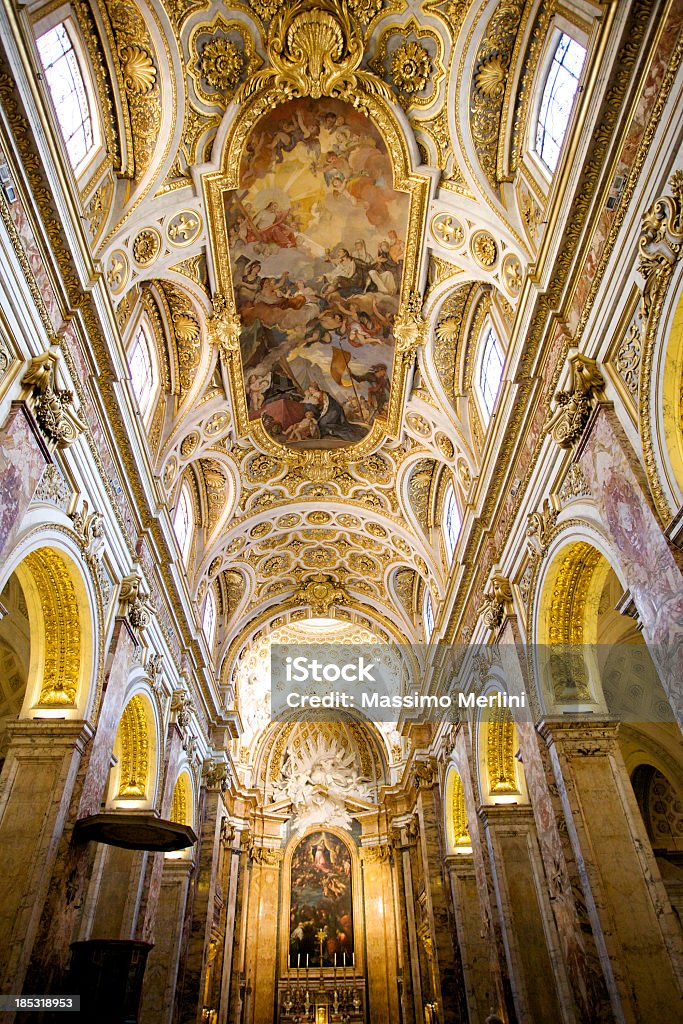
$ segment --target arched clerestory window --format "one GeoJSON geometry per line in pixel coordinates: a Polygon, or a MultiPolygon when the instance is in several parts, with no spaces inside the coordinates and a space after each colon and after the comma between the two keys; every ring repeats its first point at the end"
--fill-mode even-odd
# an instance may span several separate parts
{"type": "Polygon", "coordinates": [[[188,562],[193,538],[194,526],[193,504],[189,486],[186,481],[181,488],[173,519],[173,527],[180,550],[185,564],[188,562]]]}
{"type": "Polygon", "coordinates": [[[132,387],[143,421],[147,424],[155,404],[159,389],[159,374],[156,349],[152,339],[149,327],[144,319],[139,322],[129,352],[128,360],[132,387]]]}
{"type": "Polygon", "coordinates": [[[474,378],[477,396],[484,424],[488,426],[501,385],[504,362],[504,353],[491,321],[487,320],[481,335],[477,349],[474,378]]]}
{"type": "Polygon", "coordinates": [[[423,626],[425,639],[428,643],[434,630],[434,615],[431,594],[428,586],[425,586],[422,608],[423,626]]]}
{"type": "Polygon", "coordinates": [[[204,609],[202,624],[203,631],[210,650],[213,648],[215,635],[217,612],[215,595],[212,587],[207,594],[204,609]]]}
{"type": "Polygon", "coordinates": [[[452,562],[461,527],[461,520],[453,485],[450,481],[446,488],[443,505],[442,520],[442,528],[445,547],[448,561],[452,562]]]}
{"type": "Polygon", "coordinates": [[[586,50],[580,43],[565,32],[560,32],[547,69],[536,125],[535,151],[551,175],[557,167],[563,143],[568,127],[575,98],[578,90],[580,77],[586,56],[586,50]]]}
{"type": "Polygon", "coordinates": [[[77,174],[83,169],[100,144],[100,130],[99,119],[78,39],[78,34],[71,19],[67,18],[42,33],[36,40],[37,47],[44,74],[71,165],[77,174]]]}

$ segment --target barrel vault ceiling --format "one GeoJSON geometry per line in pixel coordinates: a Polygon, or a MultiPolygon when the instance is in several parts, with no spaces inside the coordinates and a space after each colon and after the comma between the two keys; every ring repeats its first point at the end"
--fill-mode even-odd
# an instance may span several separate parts
{"type": "Polygon", "coordinates": [[[450,580],[437,522],[447,480],[457,486],[465,528],[484,502],[491,471],[471,393],[471,338],[491,308],[513,338],[528,265],[533,262],[542,236],[542,199],[518,168],[532,82],[540,59],[536,41],[549,12],[523,0],[481,4],[460,0],[361,0],[285,3],[257,0],[229,5],[208,0],[97,0],[73,5],[99,71],[98,85],[112,112],[108,143],[117,163],[87,183],[87,227],[94,257],[103,269],[124,342],[143,308],[152,324],[161,358],[164,394],[148,430],[151,472],[172,510],[183,480],[190,480],[198,526],[185,577],[199,626],[206,587],[215,586],[219,612],[217,675],[226,686],[249,643],[302,617],[336,615],[381,638],[421,640],[420,606],[427,586],[438,618],[450,580]],[[307,458],[239,430],[227,352],[219,331],[224,310],[210,226],[219,215],[202,181],[222,166],[227,139],[250,92],[272,65],[272,37],[284,17],[307,11],[341,20],[361,48],[357,70],[386,98],[412,168],[424,187],[417,227],[405,241],[414,269],[414,289],[400,307],[414,333],[397,425],[357,459],[326,451],[307,458]]]}

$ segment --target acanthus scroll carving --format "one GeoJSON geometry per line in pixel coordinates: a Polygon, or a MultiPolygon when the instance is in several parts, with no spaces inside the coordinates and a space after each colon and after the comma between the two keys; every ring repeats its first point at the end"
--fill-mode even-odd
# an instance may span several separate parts
{"type": "Polygon", "coordinates": [[[571,449],[579,442],[596,401],[604,397],[605,380],[595,360],[576,352],[569,357],[570,379],[568,388],[557,392],[555,396],[556,407],[548,416],[544,425],[545,432],[550,433],[554,441],[563,449],[571,449]]]}
{"type": "Polygon", "coordinates": [[[271,67],[257,73],[241,87],[236,97],[238,102],[244,101],[264,86],[274,86],[285,100],[309,96],[315,98],[326,96],[348,101],[358,108],[363,108],[362,93],[378,95],[387,101],[392,97],[388,86],[378,77],[359,69],[363,55],[363,36],[353,16],[339,0],[296,0],[283,6],[270,25],[267,49],[271,67]]]}
{"type": "Polygon", "coordinates": [[[49,440],[62,449],[70,446],[86,428],[86,424],[80,419],[73,408],[73,391],[57,386],[56,373],[59,356],[55,351],[48,351],[32,359],[29,367],[21,382],[26,387],[32,390],[35,416],[41,428],[49,440]]]}
{"type": "Polygon", "coordinates": [[[672,195],[659,197],[643,217],[638,245],[639,257],[639,269],[645,280],[642,292],[642,313],[646,319],[653,307],[653,298],[663,279],[668,276],[672,267],[680,258],[683,251],[683,171],[677,171],[670,180],[672,195]]]}

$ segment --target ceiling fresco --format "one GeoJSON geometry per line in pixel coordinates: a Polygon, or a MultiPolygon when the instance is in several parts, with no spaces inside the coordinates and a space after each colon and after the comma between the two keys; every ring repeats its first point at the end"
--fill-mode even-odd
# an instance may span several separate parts
{"type": "Polygon", "coordinates": [[[378,131],[366,115],[339,101],[305,98],[278,107],[263,118],[249,137],[241,162],[239,188],[226,196],[226,213],[234,293],[242,326],[240,344],[249,419],[260,418],[268,433],[283,444],[297,448],[329,448],[350,445],[364,438],[376,418],[385,419],[389,405],[394,353],[393,322],[399,306],[409,202],[408,195],[393,190],[393,166],[378,131]]]}
{"type": "Polygon", "coordinates": [[[207,594],[213,593],[217,609],[216,643],[206,656],[225,705],[239,709],[250,746],[263,728],[263,693],[241,666],[250,648],[299,616],[323,615],[382,640],[419,643],[424,639],[421,608],[428,592],[438,615],[450,581],[439,521],[445,488],[451,480],[465,527],[480,511],[486,469],[482,429],[472,393],[472,340],[485,316],[493,316],[503,336],[513,329],[527,266],[535,261],[544,199],[527,174],[509,181],[499,139],[524,136],[526,106],[510,131],[491,134],[486,125],[507,118],[502,86],[494,88],[482,67],[507,76],[505,89],[527,95],[540,55],[519,36],[516,56],[496,27],[508,5],[390,0],[301,0],[224,4],[209,0],[176,0],[162,5],[171,25],[161,46],[152,2],[94,0],[89,21],[83,4],[75,9],[87,41],[100,44],[115,68],[132,46],[144,49],[147,75],[135,77],[131,61],[121,66],[120,97],[103,93],[103,103],[129,117],[120,142],[127,179],[106,168],[86,183],[93,257],[101,261],[125,347],[145,315],[155,339],[162,381],[160,397],[146,427],[153,470],[172,515],[182,488],[189,483],[197,529],[183,573],[200,637],[207,594]],[[113,17],[115,48],[108,52],[104,28],[113,17]],[[328,594],[316,612],[311,605],[312,587],[328,594]],[[139,122],[143,108],[151,118],[143,133],[139,122]],[[500,168],[501,180],[491,187],[491,168],[500,168]]]}

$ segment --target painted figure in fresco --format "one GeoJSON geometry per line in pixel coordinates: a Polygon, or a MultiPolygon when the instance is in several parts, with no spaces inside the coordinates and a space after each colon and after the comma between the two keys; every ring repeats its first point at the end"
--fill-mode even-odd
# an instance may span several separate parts
{"type": "Polygon", "coordinates": [[[405,193],[393,192],[393,172],[385,144],[368,117],[338,100],[294,100],[265,115],[248,140],[240,170],[239,188],[227,195],[226,210],[235,298],[241,321],[241,354],[249,418],[260,417],[267,431],[284,443],[299,447],[327,448],[355,443],[368,433],[374,419],[388,411],[394,351],[392,324],[398,309],[409,201],[405,193]],[[268,380],[272,372],[285,380],[268,380]]]}

